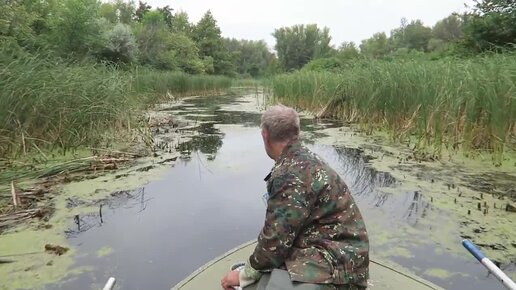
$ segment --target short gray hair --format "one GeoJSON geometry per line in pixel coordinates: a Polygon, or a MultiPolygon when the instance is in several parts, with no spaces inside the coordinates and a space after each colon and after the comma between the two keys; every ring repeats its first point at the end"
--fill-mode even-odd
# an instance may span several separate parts
{"type": "Polygon", "coordinates": [[[261,128],[266,130],[269,134],[271,141],[278,142],[288,141],[293,140],[298,138],[300,130],[300,121],[298,113],[292,108],[282,105],[275,105],[268,108],[263,114],[261,120],[261,128]]]}

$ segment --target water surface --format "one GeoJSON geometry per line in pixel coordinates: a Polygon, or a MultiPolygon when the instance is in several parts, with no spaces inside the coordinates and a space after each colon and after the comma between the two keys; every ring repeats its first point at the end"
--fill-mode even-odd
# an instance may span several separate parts
{"type": "MultiPolygon", "coordinates": [[[[169,289],[201,265],[230,249],[256,237],[263,223],[265,208],[261,195],[266,191],[263,179],[273,164],[264,151],[259,129],[260,113],[247,103],[253,98],[222,97],[218,98],[192,98],[163,110],[176,116],[181,115],[190,122],[184,133],[190,137],[173,145],[181,154],[179,160],[168,168],[162,177],[139,188],[113,192],[110,198],[96,202],[94,206],[102,206],[102,217],[96,212],[79,217],[79,222],[70,220],[70,226],[66,233],[71,246],[77,249],[76,267],[90,267],[82,274],[69,276],[58,284],[48,285],[46,289],[98,289],[111,275],[117,278],[117,289],[169,289]]],[[[447,289],[503,289],[474,259],[460,249],[460,233],[456,221],[451,220],[448,212],[434,205],[415,184],[404,184],[404,180],[396,180],[390,173],[374,170],[369,162],[372,158],[361,149],[336,146],[318,141],[325,136],[324,129],[342,127],[338,122],[320,122],[304,117],[302,121],[305,144],[331,164],[343,177],[348,184],[364,216],[370,236],[373,257],[396,263],[447,289]]],[[[508,263],[507,271],[514,272],[513,264],[508,263]]]]}

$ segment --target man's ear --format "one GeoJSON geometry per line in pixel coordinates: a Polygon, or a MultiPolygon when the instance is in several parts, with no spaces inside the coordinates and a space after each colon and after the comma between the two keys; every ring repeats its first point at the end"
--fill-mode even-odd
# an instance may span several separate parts
{"type": "Polygon", "coordinates": [[[268,136],[268,131],[264,129],[262,129],[261,132],[261,134],[264,139],[264,140],[268,140],[269,134],[268,136]]]}

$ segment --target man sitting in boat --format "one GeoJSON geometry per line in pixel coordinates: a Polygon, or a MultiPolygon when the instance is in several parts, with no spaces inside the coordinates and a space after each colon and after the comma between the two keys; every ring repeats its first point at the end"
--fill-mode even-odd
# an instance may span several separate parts
{"type": "Polygon", "coordinates": [[[335,171],[315,154],[303,146],[299,140],[300,124],[299,116],[294,109],[281,105],[271,106],[263,115],[261,121],[262,135],[266,152],[276,163],[266,178],[268,195],[265,223],[258,237],[257,246],[242,271],[231,271],[222,278],[221,284],[224,289],[229,290],[235,286],[246,287],[260,280],[269,279],[266,289],[289,289],[303,285],[301,289],[365,289],[367,285],[369,260],[369,246],[366,228],[362,217],[345,183],[335,171]],[[290,278],[285,285],[271,281],[283,275],[290,278]]]}

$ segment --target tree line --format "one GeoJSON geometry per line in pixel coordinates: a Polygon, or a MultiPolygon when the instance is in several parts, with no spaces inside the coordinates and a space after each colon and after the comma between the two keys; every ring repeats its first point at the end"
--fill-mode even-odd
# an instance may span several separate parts
{"type": "Polygon", "coordinates": [[[513,0],[492,0],[476,1],[470,11],[461,15],[453,14],[438,22],[433,27],[425,26],[422,21],[402,19],[399,27],[387,34],[382,32],[375,34],[358,45],[352,42],[345,42],[336,47],[331,44],[331,36],[328,27],[320,28],[316,24],[300,25],[275,29],[273,35],[276,41],[273,54],[264,41],[228,39],[221,36],[221,30],[209,9],[197,23],[192,23],[186,12],[176,11],[169,6],[153,8],[142,0],[137,3],[118,0],[106,3],[95,0],[0,0],[0,42],[3,55],[18,56],[25,54],[49,55],[64,60],[82,61],[87,60],[120,66],[144,66],[167,71],[180,71],[192,74],[215,74],[219,75],[257,77],[275,73],[296,70],[308,64],[310,69],[341,69],[347,60],[362,57],[384,59],[420,56],[431,58],[440,58],[452,55],[466,56],[487,51],[501,52],[514,50],[516,39],[516,6],[513,0]]]}
{"type": "Polygon", "coordinates": [[[0,19],[0,42],[3,54],[15,55],[34,54],[50,55],[65,60],[89,60],[122,66],[133,65],[141,65],[161,70],[180,71],[192,74],[212,74],[233,76],[237,74],[253,77],[264,75],[274,57],[264,41],[240,40],[223,38],[217,22],[209,9],[197,23],[192,23],[186,12],[176,12],[169,6],[153,8],[143,1],[137,3],[119,0],[103,4],[97,0],[44,0],[40,1],[24,0],[1,0],[0,19]]]}
{"type": "Polygon", "coordinates": [[[420,57],[424,59],[436,59],[451,56],[467,57],[476,54],[490,52],[503,52],[514,51],[516,44],[516,3],[512,0],[485,0],[475,2],[474,6],[467,12],[463,14],[452,14],[436,23],[433,27],[425,26],[421,20],[415,20],[409,21],[403,18],[399,27],[392,30],[389,35],[383,32],[376,33],[369,38],[364,40],[358,45],[353,42],[345,42],[336,47],[330,45],[331,38],[328,27],[320,28],[315,24],[307,25],[299,25],[277,29],[273,34],[276,40],[275,46],[279,63],[284,71],[298,70],[308,64],[309,69],[322,70],[343,69],[346,65],[346,60],[362,57],[363,58],[388,59],[408,57],[420,57]]]}

